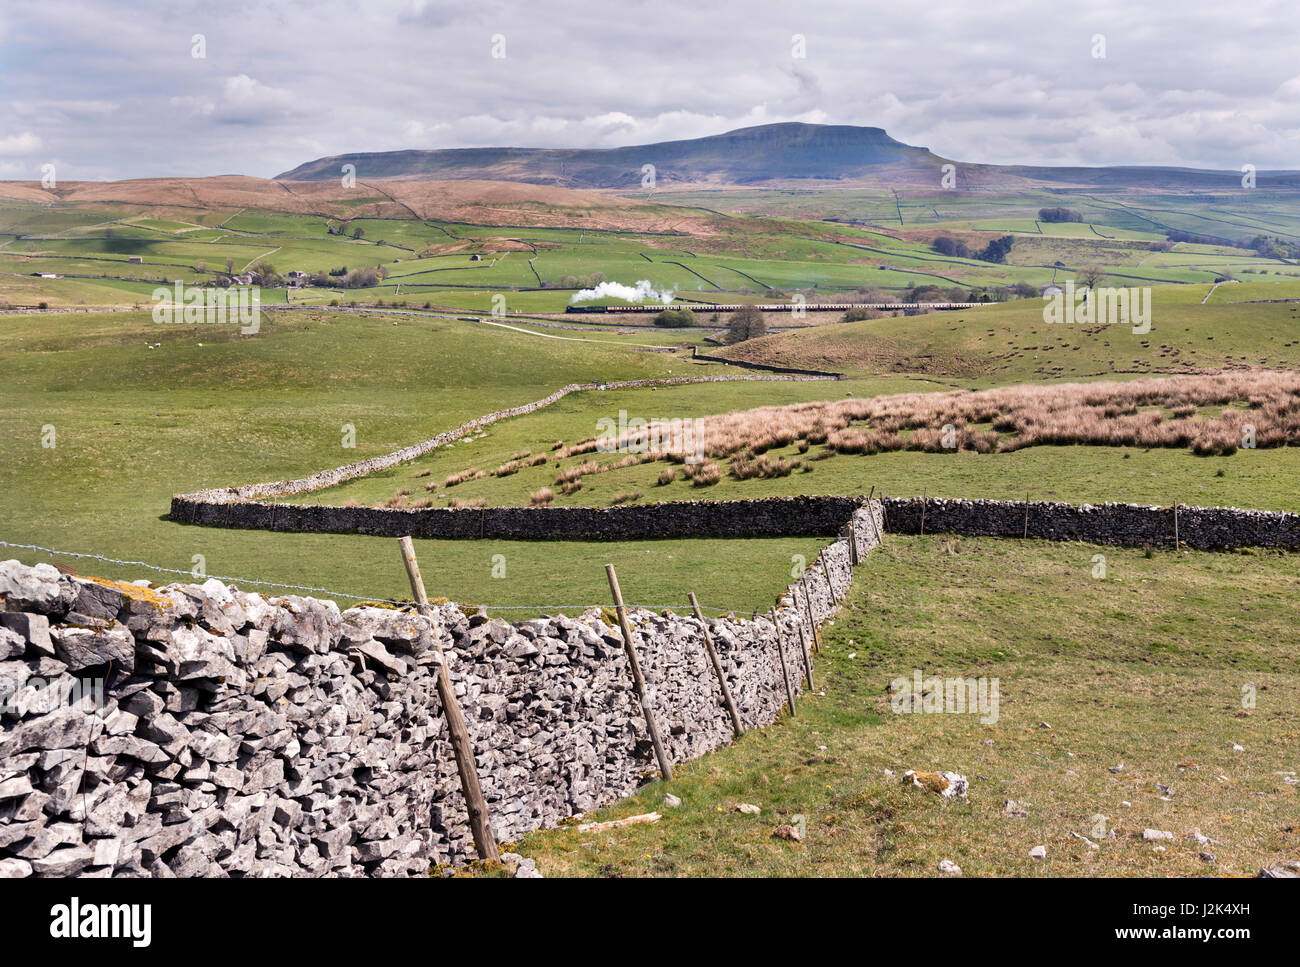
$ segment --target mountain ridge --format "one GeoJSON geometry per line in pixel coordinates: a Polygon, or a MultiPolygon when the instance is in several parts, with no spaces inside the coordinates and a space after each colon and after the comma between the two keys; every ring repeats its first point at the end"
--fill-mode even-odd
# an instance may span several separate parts
{"type": "MultiPolygon", "coordinates": [[[[344,164],[356,165],[357,178],[390,180],[501,180],[569,188],[632,191],[646,188],[647,165],[653,165],[653,188],[823,186],[866,184],[940,187],[943,164],[955,165],[959,187],[1004,187],[1039,184],[1109,187],[1241,189],[1241,172],[1162,165],[1058,166],[971,164],[944,158],[925,148],[898,141],[880,127],[781,122],[742,128],[717,135],[611,148],[559,148],[491,147],[355,152],[317,158],[274,177],[284,181],[319,181],[340,177],[344,164]]],[[[1260,171],[1256,173],[1258,187],[1300,188],[1300,171],[1260,171]]]]}

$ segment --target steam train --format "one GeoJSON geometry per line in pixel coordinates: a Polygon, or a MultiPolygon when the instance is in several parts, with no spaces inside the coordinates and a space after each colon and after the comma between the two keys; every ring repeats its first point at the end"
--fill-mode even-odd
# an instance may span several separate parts
{"type": "MultiPolygon", "coordinates": [[[[841,304],[805,303],[760,304],[755,307],[762,311],[776,313],[798,311],[846,311],[852,308],[864,308],[890,310],[920,308],[938,310],[964,309],[990,304],[977,302],[953,302],[913,303],[900,302],[896,303],[845,303],[841,304]]],[[[744,304],[672,303],[667,304],[584,306],[568,305],[564,311],[568,313],[634,313],[657,312],[667,309],[688,309],[698,312],[731,312],[744,308],[744,304]]]]}

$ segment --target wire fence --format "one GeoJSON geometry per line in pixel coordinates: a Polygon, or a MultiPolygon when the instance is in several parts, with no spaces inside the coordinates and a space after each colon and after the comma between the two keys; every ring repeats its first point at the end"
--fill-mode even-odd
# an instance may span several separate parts
{"type": "MultiPolygon", "coordinates": [[[[154,572],[188,577],[193,581],[217,580],[225,584],[242,587],[246,585],[306,592],[327,597],[390,605],[396,607],[414,607],[414,602],[409,599],[392,599],[371,595],[361,595],[322,588],[219,575],[195,574],[194,570],[167,568],[141,561],[123,560],[100,554],[60,550],[38,545],[16,543],[0,540],[0,547],[31,551],[80,559],[88,559],[126,567],[143,568],[154,572]]],[[[528,611],[540,613],[550,613],[611,607],[607,602],[585,604],[494,605],[486,604],[477,606],[489,611],[528,611]]],[[[628,607],[655,611],[692,609],[688,600],[671,604],[648,604],[628,603],[628,607]]],[[[708,606],[700,604],[701,610],[721,614],[750,612],[750,608],[708,606]]]]}

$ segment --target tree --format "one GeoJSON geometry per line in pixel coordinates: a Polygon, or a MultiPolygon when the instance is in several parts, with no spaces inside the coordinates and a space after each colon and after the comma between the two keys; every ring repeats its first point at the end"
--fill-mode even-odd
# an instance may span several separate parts
{"type": "Polygon", "coordinates": [[[365,233],[364,228],[359,225],[353,227],[351,233],[353,238],[358,240],[364,237],[365,233]]]}
{"type": "Polygon", "coordinates": [[[225,269],[228,274],[233,274],[234,264],[233,258],[227,257],[225,260],[225,269]]]}
{"type": "Polygon", "coordinates": [[[725,341],[729,344],[734,344],[766,335],[766,322],[763,314],[755,305],[745,305],[732,313],[728,323],[728,329],[725,341]]]}
{"type": "Polygon", "coordinates": [[[967,258],[971,255],[966,244],[949,236],[941,235],[933,239],[932,246],[935,251],[943,255],[963,258],[967,258]]]}
{"type": "Polygon", "coordinates": [[[987,247],[976,256],[980,260],[995,263],[1003,263],[1014,242],[1014,236],[1006,235],[990,242],[987,247]]]}
{"type": "Polygon", "coordinates": [[[276,270],[272,264],[264,261],[260,261],[252,267],[251,272],[258,284],[263,285],[272,285],[279,281],[279,276],[276,270]]]}
{"type": "Polygon", "coordinates": [[[1038,220],[1049,223],[1070,222],[1083,222],[1082,213],[1077,210],[1061,207],[1056,208],[1041,208],[1038,213],[1038,220]]]}
{"type": "Polygon", "coordinates": [[[1090,289],[1095,289],[1100,282],[1106,277],[1106,272],[1099,266],[1094,264],[1083,267],[1079,272],[1078,279],[1080,284],[1090,289]]]}
{"type": "Polygon", "coordinates": [[[680,308],[670,308],[662,311],[655,316],[653,323],[656,327],[673,328],[683,328],[695,326],[696,322],[694,314],[690,309],[680,308]]]}

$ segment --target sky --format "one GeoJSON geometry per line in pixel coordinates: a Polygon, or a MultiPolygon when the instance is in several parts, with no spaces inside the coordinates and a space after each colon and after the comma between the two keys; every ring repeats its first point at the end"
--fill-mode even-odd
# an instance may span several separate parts
{"type": "Polygon", "coordinates": [[[724,4],[687,0],[533,0],[524,4],[493,0],[272,0],[187,3],[176,0],[6,0],[0,7],[0,180],[37,180],[48,163],[63,181],[230,174],[270,177],[315,158],[347,152],[482,146],[605,147],[696,137],[778,120],[867,125],[956,161],[1010,164],[1163,164],[1230,169],[1300,168],[1300,7],[1298,0],[1076,0],[930,0],[922,2],[748,0],[724,4]]]}

